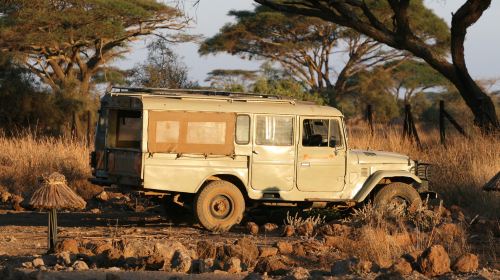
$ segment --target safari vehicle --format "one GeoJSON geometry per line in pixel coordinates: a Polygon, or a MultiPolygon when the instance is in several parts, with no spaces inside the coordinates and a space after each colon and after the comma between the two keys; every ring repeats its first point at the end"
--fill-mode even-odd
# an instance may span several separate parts
{"type": "Polygon", "coordinates": [[[102,99],[95,140],[95,151],[91,153],[92,182],[103,185],[116,185],[122,190],[140,191],[147,195],[170,196],[173,203],[190,203],[199,221],[206,228],[212,230],[226,230],[241,221],[246,207],[256,203],[306,205],[316,204],[323,205],[342,203],[352,205],[372,199],[375,205],[383,205],[396,201],[409,205],[421,201],[421,196],[428,193],[427,181],[428,165],[420,164],[406,156],[394,153],[356,150],[349,149],[343,115],[338,109],[266,95],[196,90],[122,88],[115,87],[108,90],[102,99]]]}

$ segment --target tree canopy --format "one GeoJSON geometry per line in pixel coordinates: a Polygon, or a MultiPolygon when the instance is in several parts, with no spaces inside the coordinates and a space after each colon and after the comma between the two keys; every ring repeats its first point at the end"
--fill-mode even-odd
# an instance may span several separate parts
{"type": "Polygon", "coordinates": [[[453,14],[449,37],[433,39],[428,36],[429,32],[438,27],[430,27],[426,29],[419,28],[419,23],[430,20],[427,14],[415,13],[412,9],[415,5],[424,7],[421,0],[393,0],[377,1],[343,0],[334,1],[324,0],[254,0],[258,3],[282,12],[320,18],[326,21],[348,27],[377,41],[397,49],[408,51],[423,60],[453,83],[474,115],[475,121],[485,132],[497,131],[500,127],[494,105],[491,99],[478,85],[469,74],[464,57],[464,42],[468,28],[475,23],[490,6],[492,0],[468,0],[453,14]],[[439,47],[449,38],[450,44],[451,62],[439,47]],[[380,13],[380,8],[387,8],[389,13],[380,13]]]}
{"type": "MultiPolygon", "coordinates": [[[[313,91],[323,92],[325,88],[330,104],[335,104],[337,99],[344,93],[351,90],[358,85],[348,82],[349,78],[370,68],[407,57],[406,53],[392,49],[370,38],[361,35],[357,32],[320,18],[275,11],[263,6],[256,6],[253,11],[233,11],[229,13],[237,19],[235,23],[226,24],[216,35],[204,41],[201,45],[199,51],[203,55],[225,52],[250,59],[254,58],[277,62],[295,78],[306,85],[313,91]]],[[[411,8],[411,12],[427,18],[416,23],[421,35],[435,42],[435,48],[444,53],[449,42],[449,35],[445,22],[423,6],[422,1],[417,1],[411,8]]],[[[383,16],[389,15],[390,8],[380,4],[377,8],[377,13],[383,16]]]]}
{"type": "Polygon", "coordinates": [[[155,34],[174,41],[177,35],[159,34],[158,30],[182,30],[187,24],[187,20],[179,10],[154,0],[141,0],[137,1],[127,0],[63,0],[59,1],[49,0],[32,1],[28,0],[11,0],[0,2],[0,49],[14,54],[19,62],[36,75],[54,91],[75,90],[85,95],[89,92],[93,76],[106,67],[109,62],[129,51],[127,47],[129,42],[143,36],[155,34]]]}

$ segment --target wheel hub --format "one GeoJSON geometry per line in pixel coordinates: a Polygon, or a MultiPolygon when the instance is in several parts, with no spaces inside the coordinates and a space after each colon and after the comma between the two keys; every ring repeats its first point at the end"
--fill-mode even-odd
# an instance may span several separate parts
{"type": "Polygon", "coordinates": [[[226,218],[231,213],[232,209],[232,204],[228,197],[221,195],[219,195],[212,200],[210,209],[212,213],[213,216],[217,218],[222,219],[226,218]]]}

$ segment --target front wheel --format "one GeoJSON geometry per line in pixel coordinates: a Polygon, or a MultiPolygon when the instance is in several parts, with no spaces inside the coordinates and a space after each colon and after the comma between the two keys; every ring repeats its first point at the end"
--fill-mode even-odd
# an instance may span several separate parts
{"type": "Polygon", "coordinates": [[[377,192],[374,198],[374,206],[377,208],[396,206],[401,204],[407,209],[411,207],[414,207],[422,203],[419,193],[411,185],[403,183],[396,182],[384,186],[381,190],[377,192]]]}
{"type": "Polygon", "coordinates": [[[197,195],[195,203],[195,212],[198,219],[202,226],[209,230],[216,231],[227,231],[234,225],[240,223],[243,217],[245,206],[245,201],[243,196],[239,189],[233,184],[226,181],[221,180],[208,183],[197,195]]]}

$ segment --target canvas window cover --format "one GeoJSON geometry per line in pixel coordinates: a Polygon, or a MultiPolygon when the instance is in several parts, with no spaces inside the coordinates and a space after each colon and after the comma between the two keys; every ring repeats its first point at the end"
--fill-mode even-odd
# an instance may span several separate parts
{"type": "Polygon", "coordinates": [[[219,155],[230,155],[234,154],[234,141],[236,113],[204,112],[191,112],[181,111],[177,112],[167,111],[151,111],[149,114],[148,151],[153,152],[167,153],[219,155]]]}

